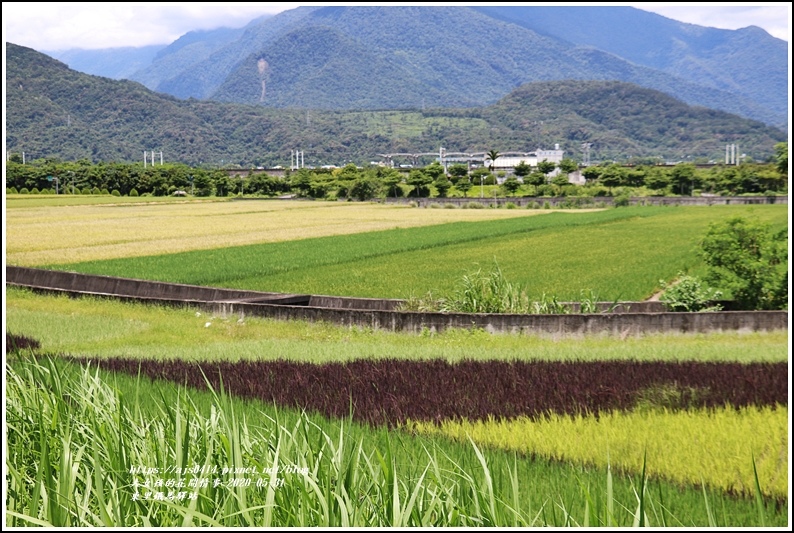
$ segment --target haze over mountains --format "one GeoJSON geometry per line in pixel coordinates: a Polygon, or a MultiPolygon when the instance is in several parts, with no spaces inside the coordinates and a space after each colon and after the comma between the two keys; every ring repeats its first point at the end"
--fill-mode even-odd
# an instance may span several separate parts
{"type": "Polygon", "coordinates": [[[160,50],[71,51],[52,54],[79,70],[116,79],[125,78],[141,82],[149,88],[181,99],[195,98],[279,108],[305,108],[335,110],[408,109],[489,106],[526,82],[559,80],[618,80],[662,91],[686,103],[721,110],[758,120],[785,130],[788,126],[788,44],[755,27],[733,30],[722,30],[683,23],[630,7],[541,7],[529,6],[451,7],[408,6],[360,7],[304,7],[256,19],[244,28],[191,32],[160,50]]]}

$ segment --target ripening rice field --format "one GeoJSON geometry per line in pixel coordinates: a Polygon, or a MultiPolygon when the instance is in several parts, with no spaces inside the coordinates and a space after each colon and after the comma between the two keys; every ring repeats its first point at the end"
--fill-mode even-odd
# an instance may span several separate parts
{"type": "Polygon", "coordinates": [[[126,258],[196,250],[207,250],[259,243],[271,243],[316,237],[345,235],[386,229],[405,228],[463,221],[476,222],[528,216],[547,212],[487,209],[423,210],[402,206],[384,206],[362,203],[261,200],[245,201],[217,201],[172,199],[158,202],[118,202],[117,197],[95,198],[102,203],[82,204],[82,197],[76,197],[75,203],[52,205],[44,199],[31,200],[23,199],[9,200],[6,207],[7,233],[6,261],[10,265],[39,266],[68,262],[126,258]]]}
{"type": "MultiPolygon", "coordinates": [[[[453,290],[458,279],[468,271],[498,262],[507,279],[526,286],[532,298],[547,294],[570,300],[578,298],[582,290],[592,290],[605,300],[642,300],[659,289],[659,279],[672,280],[683,270],[697,275],[703,271],[696,244],[712,222],[734,216],[753,216],[779,229],[787,226],[787,206],[640,207],[589,212],[560,212],[488,209],[425,209],[371,205],[316,203],[230,202],[185,206],[146,206],[133,209],[129,218],[110,217],[87,207],[78,222],[91,225],[95,234],[86,246],[78,228],[70,227],[68,221],[44,232],[40,222],[29,225],[24,218],[12,219],[15,229],[9,231],[9,264],[42,266],[88,273],[264,291],[390,298],[403,298],[453,290]],[[186,220],[211,226],[202,238],[170,239],[186,220]],[[266,211],[219,215],[215,210],[260,203],[266,211]],[[237,235],[257,244],[238,245],[237,235]],[[160,208],[166,211],[153,218],[148,211],[160,208]],[[100,235],[121,239],[116,243],[105,242],[100,235]],[[482,212],[507,214],[486,219],[482,212]],[[172,216],[167,213],[177,207],[186,211],[172,216]],[[135,222],[136,232],[127,230],[135,222]],[[33,236],[37,229],[44,237],[33,236]],[[82,260],[93,255],[97,260],[82,260]]],[[[102,209],[121,211],[132,208],[115,206],[102,209]]]]}
{"type": "MultiPolygon", "coordinates": [[[[6,345],[29,345],[6,355],[6,523],[13,526],[430,526],[785,527],[789,525],[789,342],[788,331],[564,338],[453,329],[442,333],[406,334],[328,324],[214,316],[200,312],[89,298],[74,299],[6,288],[6,345]]],[[[166,203],[162,205],[7,207],[9,251],[13,234],[17,264],[182,282],[277,291],[392,297],[448,289],[466,268],[496,259],[509,277],[539,291],[578,296],[580,288],[592,288],[608,298],[644,298],[681,270],[702,270],[694,247],[711,220],[742,214],[786,227],[785,207],[638,208],[569,213],[522,210],[393,209],[375,205],[296,202],[166,203]],[[43,232],[45,221],[56,215],[65,221],[50,228],[60,239],[23,229],[25,215],[43,232]],[[185,231],[182,249],[167,235],[185,231]],[[74,255],[65,252],[68,239],[79,239],[74,255]]]]}

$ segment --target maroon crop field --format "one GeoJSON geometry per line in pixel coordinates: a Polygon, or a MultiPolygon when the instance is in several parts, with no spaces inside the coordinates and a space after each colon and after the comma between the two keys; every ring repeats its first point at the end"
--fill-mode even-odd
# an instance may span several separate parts
{"type": "MultiPolygon", "coordinates": [[[[480,419],[525,416],[536,418],[550,413],[571,414],[631,409],[643,401],[669,408],[787,405],[788,379],[786,363],[637,362],[633,361],[575,362],[533,362],[467,361],[451,364],[444,361],[402,361],[392,360],[318,364],[281,361],[222,363],[159,362],[149,360],[113,359],[92,361],[103,369],[165,380],[205,390],[207,381],[217,390],[221,387],[234,395],[323,414],[330,417],[349,417],[373,425],[395,425],[405,421],[440,421],[451,418],[480,419]]],[[[86,359],[72,359],[85,364],[86,359]]]]}

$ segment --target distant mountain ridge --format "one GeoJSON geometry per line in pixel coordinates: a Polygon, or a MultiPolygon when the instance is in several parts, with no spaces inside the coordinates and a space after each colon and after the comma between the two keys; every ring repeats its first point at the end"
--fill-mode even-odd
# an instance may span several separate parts
{"type": "Polygon", "coordinates": [[[128,77],[154,90],[182,98],[212,99],[277,107],[310,107],[330,109],[372,109],[490,105],[526,82],[568,79],[626,81],[667,93],[687,103],[726,111],[788,129],[788,44],[758,28],[723,30],[682,23],[632,7],[586,6],[499,6],[467,7],[445,6],[302,7],[255,20],[237,31],[225,29],[190,33],[160,51],[151,64],[128,77]],[[259,72],[263,59],[268,68],[259,72]]]}
{"type": "MultiPolygon", "coordinates": [[[[140,161],[143,151],[163,151],[166,161],[208,166],[288,166],[291,151],[301,149],[308,165],[338,164],[352,161],[363,165],[385,153],[437,152],[441,146],[451,152],[528,151],[560,144],[569,157],[581,160],[581,143],[591,143],[594,160],[658,157],[667,160],[721,159],[726,143],[738,143],[743,153],[762,161],[773,154],[775,143],[786,140],[786,133],[762,123],[715,110],[690,106],[664,93],[624,82],[574,80],[537,82],[521,85],[490,106],[429,108],[425,110],[339,111],[273,107],[192,99],[183,100],[149,90],[137,82],[110,79],[76,72],[62,63],[32,49],[6,43],[6,151],[26,154],[29,159],[56,158],[65,160],[116,161],[140,161]]],[[[313,39],[347,47],[346,37],[329,28],[309,34],[289,34],[279,46],[314,46],[313,39]]],[[[344,91],[356,85],[343,76],[334,91],[344,91]]],[[[381,69],[397,68],[394,64],[382,63],[381,69]]],[[[327,52],[334,57],[333,45],[327,52]]]]}

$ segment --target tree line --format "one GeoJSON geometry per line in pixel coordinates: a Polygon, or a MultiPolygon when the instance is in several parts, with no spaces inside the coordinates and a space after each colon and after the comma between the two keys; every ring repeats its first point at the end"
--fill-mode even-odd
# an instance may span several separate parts
{"type": "Polygon", "coordinates": [[[572,159],[564,159],[557,164],[544,160],[533,166],[523,162],[509,170],[494,169],[493,164],[499,155],[497,150],[488,151],[486,166],[470,169],[466,164],[456,164],[445,167],[438,162],[404,172],[394,168],[377,166],[359,167],[351,163],[341,168],[285,170],[284,176],[274,176],[250,170],[246,176],[232,176],[220,169],[197,168],[182,164],[145,166],[141,163],[93,163],[85,159],[71,162],[43,159],[24,164],[18,154],[11,154],[6,165],[6,193],[110,194],[122,196],[150,195],[161,196],[180,194],[205,197],[238,195],[275,196],[288,194],[310,198],[345,198],[362,200],[390,197],[468,197],[472,189],[489,187],[489,195],[520,196],[623,196],[719,194],[726,195],[787,193],[788,189],[788,143],[779,143],[776,147],[775,162],[758,163],[747,160],[738,165],[716,165],[705,170],[690,163],[681,163],[671,167],[648,165],[627,166],[611,163],[582,168],[572,159]],[[585,185],[570,184],[569,175],[578,171],[585,179],[585,185]]]}

